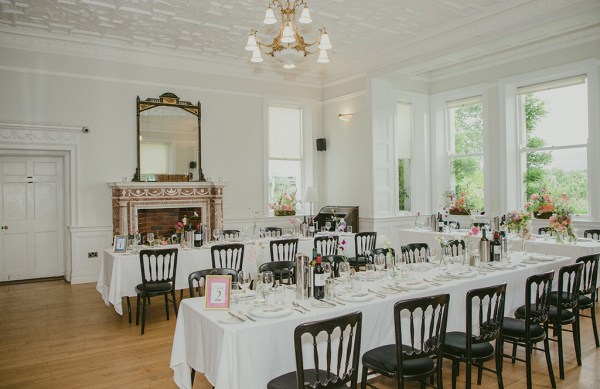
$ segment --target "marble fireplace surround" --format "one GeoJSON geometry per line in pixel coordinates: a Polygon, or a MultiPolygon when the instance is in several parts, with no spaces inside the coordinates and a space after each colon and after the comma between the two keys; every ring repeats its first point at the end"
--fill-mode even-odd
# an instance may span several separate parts
{"type": "Polygon", "coordinates": [[[112,209],[113,235],[126,235],[133,229],[138,230],[138,210],[143,209],[201,208],[201,221],[205,229],[212,230],[222,218],[223,212],[223,183],[200,182],[112,182],[108,184],[112,191],[112,209]]]}

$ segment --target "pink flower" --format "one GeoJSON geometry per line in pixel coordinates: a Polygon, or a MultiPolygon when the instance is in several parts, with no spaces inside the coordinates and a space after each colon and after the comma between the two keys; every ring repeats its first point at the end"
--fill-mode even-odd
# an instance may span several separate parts
{"type": "Polygon", "coordinates": [[[477,227],[472,227],[470,232],[469,233],[470,236],[477,235],[478,235],[479,231],[479,228],[477,227]]]}
{"type": "Polygon", "coordinates": [[[530,198],[533,201],[537,200],[539,196],[537,193],[535,193],[531,195],[530,198]]]}

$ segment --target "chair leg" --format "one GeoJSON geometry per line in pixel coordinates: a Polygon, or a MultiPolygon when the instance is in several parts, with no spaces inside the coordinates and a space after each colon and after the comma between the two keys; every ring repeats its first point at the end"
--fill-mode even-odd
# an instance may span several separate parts
{"type": "Polygon", "coordinates": [[[459,366],[459,362],[456,360],[452,360],[452,389],[456,389],[456,377],[458,376],[459,366]]]}
{"type": "Polygon", "coordinates": [[[191,372],[191,381],[192,387],[194,382],[195,376],[195,371],[192,367],[191,372]]]}
{"type": "Polygon", "coordinates": [[[578,365],[578,366],[582,366],[581,350],[580,333],[580,328],[579,315],[577,310],[575,308],[575,320],[572,326],[573,337],[575,349],[576,358],[578,365]]]}
{"type": "Polygon", "coordinates": [[[559,321],[558,321],[554,324],[554,328],[557,333],[557,337],[559,362],[559,375],[560,379],[564,380],[564,363],[562,333],[562,327],[559,321]]]}
{"type": "Polygon", "coordinates": [[[175,293],[173,290],[172,294],[174,309],[176,317],[177,317],[178,313],[178,308],[176,299],[175,294],[175,293]]]}
{"type": "Polygon", "coordinates": [[[592,305],[590,313],[591,313],[592,324],[593,326],[593,330],[596,346],[597,348],[600,347],[600,343],[598,335],[596,319],[595,310],[595,301],[592,305]]]}
{"type": "Polygon", "coordinates": [[[498,388],[500,389],[504,389],[502,373],[503,365],[503,349],[502,345],[501,345],[496,344],[496,351],[495,362],[497,379],[498,383],[498,388]]]}
{"type": "Polygon", "coordinates": [[[517,347],[517,343],[515,342],[513,343],[512,354],[512,364],[515,364],[516,358],[517,347]]]}
{"type": "Polygon", "coordinates": [[[142,316],[141,331],[141,335],[145,334],[144,333],[145,328],[146,312],[146,302],[147,298],[142,298],[142,316]]]}
{"type": "Polygon", "coordinates": [[[183,298],[183,289],[181,289],[180,292],[180,302],[183,298]]]}
{"type": "Polygon", "coordinates": [[[169,319],[169,307],[168,303],[169,303],[168,299],[168,295],[166,293],[164,296],[165,303],[166,315],[168,321],[169,319]]]}
{"type": "Polygon", "coordinates": [[[478,374],[477,385],[481,385],[482,379],[483,366],[483,362],[480,361],[478,365],[478,374]]]}
{"type": "Polygon", "coordinates": [[[466,386],[464,386],[468,389],[472,388],[471,387],[471,381],[472,381],[471,377],[472,369],[472,365],[471,361],[467,360],[466,363],[466,386]]]}
{"type": "Polygon", "coordinates": [[[139,325],[139,321],[140,305],[140,295],[137,295],[136,306],[136,326],[139,325]]]}
{"type": "Polygon", "coordinates": [[[128,315],[128,321],[130,325],[132,323],[132,319],[131,310],[130,300],[129,296],[126,296],[127,303],[128,315]]]}
{"type": "Polygon", "coordinates": [[[526,353],[525,354],[526,368],[527,388],[530,389],[532,388],[532,377],[531,360],[532,356],[531,353],[532,345],[528,340],[525,345],[525,349],[526,353]]]}
{"type": "Polygon", "coordinates": [[[555,389],[556,388],[556,384],[554,375],[553,370],[550,353],[549,348],[549,341],[547,337],[544,340],[544,347],[546,360],[547,364],[548,372],[551,382],[551,386],[555,389]]]}
{"type": "Polygon", "coordinates": [[[368,370],[367,368],[363,366],[363,368],[361,378],[361,389],[366,389],[368,370]]]}

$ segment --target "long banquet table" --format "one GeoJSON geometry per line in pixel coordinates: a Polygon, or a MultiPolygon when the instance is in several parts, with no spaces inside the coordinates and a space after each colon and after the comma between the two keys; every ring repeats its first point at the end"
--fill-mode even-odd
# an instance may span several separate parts
{"type": "MultiPolygon", "coordinates": [[[[386,295],[382,298],[374,296],[371,300],[363,302],[351,302],[327,308],[313,307],[310,299],[300,302],[311,310],[304,314],[294,311],[289,316],[278,318],[258,318],[256,322],[248,321],[232,324],[223,324],[218,321],[228,317],[228,312],[204,310],[204,298],[185,299],[181,302],[174,337],[170,365],[174,372],[174,381],[181,388],[191,388],[191,368],[203,374],[216,389],[234,389],[239,388],[252,389],[265,388],[269,380],[284,373],[295,370],[293,335],[294,328],[304,322],[325,319],[360,310],[363,314],[361,354],[375,347],[394,342],[393,304],[399,300],[450,292],[451,296],[447,331],[464,330],[465,322],[465,298],[467,290],[507,282],[506,314],[510,315],[524,300],[524,283],[528,276],[550,270],[558,271],[560,267],[574,260],[569,257],[552,257],[550,261],[539,262],[534,264],[518,264],[521,258],[517,255],[511,268],[502,268],[492,271],[483,270],[473,278],[455,279],[428,285],[426,289],[412,290],[386,295]]],[[[415,279],[430,277],[441,270],[432,264],[427,272],[413,272],[415,279]]],[[[247,314],[252,305],[248,302],[233,304],[232,311],[247,314]]],[[[287,291],[285,306],[292,307],[291,302],[295,300],[295,292],[287,291]]],[[[377,284],[373,284],[370,288],[378,288],[377,284]]]]}
{"type": "MultiPolygon", "coordinates": [[[[105,249],[101,259],[99,276],[96,288],[101,294],[103,299],[107,306],[113,305],[116,313],[123,315],[122,298],[136,296],[135,286],[141,283],[141,274],[138,255],[131,252],[121,253],[115,253],[110,249],[105,249]]],[[[194,271],[212,268],[210,244],[208,244],[200,248],[194,249],[179,249],[176,277],[176,290],[188,288],[188,275],[194,271]]],[[[259,242],[245,243],[243,270],[256,274],[257,270],[256,259],[250,261],[250,249],[256,250],[255,257],[259,257],[259,262],[270,262],[270,254],[269,243],[271,239],[261,239],[259,242]]],[[[299,238],[298,253],[310,255],[313,247],[313,238],[299,238]]],[[[354,253],[354,234],[344,234],[339,237],[346,240],[346,253],[354,253]]],[[[175,246],[160,246],[162,248],[175,246]]]]}

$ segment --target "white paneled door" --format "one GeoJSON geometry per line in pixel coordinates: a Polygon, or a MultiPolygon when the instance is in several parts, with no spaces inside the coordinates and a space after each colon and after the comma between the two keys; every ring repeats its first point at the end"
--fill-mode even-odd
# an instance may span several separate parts
{"type": "Polygon", "coordinates": [[[62,159],[55,157],[17,156],[0,156],[0,192],[1,198],[0,221],[2,228],[0,232],[0,281],[4,281],[59,276],[64,274],[63,219],[63,172],[62,159]]]}

